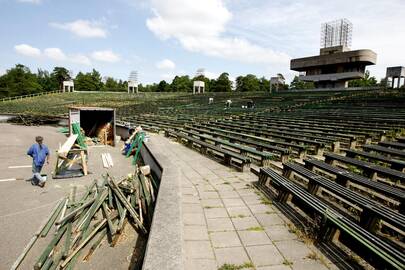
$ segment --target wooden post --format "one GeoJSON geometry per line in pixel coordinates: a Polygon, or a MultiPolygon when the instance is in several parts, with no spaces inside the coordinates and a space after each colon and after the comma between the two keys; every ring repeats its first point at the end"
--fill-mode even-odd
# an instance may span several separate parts
{"type": "Polygon", "coordinates": [[[81,158],[82,164],[83,172],[85,176],[88,174],[87,163],[86,157],[84,153],[84,151],[80,151],[81,158]]]}

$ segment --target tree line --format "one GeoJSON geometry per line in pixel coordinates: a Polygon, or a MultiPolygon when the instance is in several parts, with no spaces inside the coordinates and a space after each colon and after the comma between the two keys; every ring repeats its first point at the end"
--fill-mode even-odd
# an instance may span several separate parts
{"type": "MultiPolygon", "coordinates": [[[[94,69],[90,73],[79,72],[73,79],[70,71],[63,67],[55,67],[51,72],[42,69],[38,69],[37,73],[33,73],[29,68],[21,64],[17,64],[16,66],[6,71],[4,75],[0,76],[0,97],[16,96],[57,90],[62,88],[63,81],[74,79],[75,91],[112,91],[123,92],[127,91],[127,81],[115,79],[111,77],[106,77],[102,78],[101,73],[94,69]]],[[[205,92],[229,92],[233,90],[241,92],[254,91],[269,91],[270,87],[270,81],[264,77],[259,78],[252,74],[237,77],[234,84],[229,78],[229,74],[224,72],[215,79],[210,79],[202,75],[191,78],[187,75],[174,77],[171,84],[163,80],[158,83],[146,84],[139,84],[138,91],[143,92],[192,92],[193,82],[197,80],[205,82],[205,92]]],[[[310,89],[315,87],[312,83],[302,81],[296,75],[290,84],[280,85],[278,90],[293,89],[310,89]]],[[[370,86],[377,85],[376,79],[370,75],[367,70],[365,78],[357,80],[351,81],[349,86],[370,86]]]]}

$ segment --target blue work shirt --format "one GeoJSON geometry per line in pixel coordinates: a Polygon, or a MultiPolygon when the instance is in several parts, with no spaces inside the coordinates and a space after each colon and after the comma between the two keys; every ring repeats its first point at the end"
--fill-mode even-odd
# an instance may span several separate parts
{"type": "Polygon", "coordinates": [[[27,153],[27,155],[31,156],[33,159],[34,165],[39,167],[43,166],[44,163],[46,159],[46,157],[49,153],[49,151],[46,145],[42,144],[41,146],[38,144],[33,144],[29,149],[27,153]]]}

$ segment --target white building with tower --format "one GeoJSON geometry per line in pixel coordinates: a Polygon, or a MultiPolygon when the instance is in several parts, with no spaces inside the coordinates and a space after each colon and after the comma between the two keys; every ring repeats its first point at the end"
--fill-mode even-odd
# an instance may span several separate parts
{"type": "Polygon", "coordinates": [[[138,76],[137,71],[132,71],[129,76],[128,81],[128,93],[138,93],[138,76]]]}
{"type": "Polygon", "coordinates": [[[277,91],[279,90],[279,87],[284,85],[285,83],[285,79],[283,75],[279,73],[277,76],[273,77],[270,78],[270,93],[272,93],[273,89],[277,91]]]}
{"type": "Polygon", "coordinates": [[[63,93],[64,92],[73,92],[74,90],[74,84],[73,80],[66,80],[68,81],[63,81],[62,86],[63,93]]]}
{"type": "MultiPolygon", "coordinates": [[[[205,93],[205,82],[201,80],[197,80],[193,82],[193,94],[205,93]]],[[[195,77],[197,78],[203,76],[203,77],[205,76],[205,72],[204,69],[201,68],[197,70],[195,77]]]]}

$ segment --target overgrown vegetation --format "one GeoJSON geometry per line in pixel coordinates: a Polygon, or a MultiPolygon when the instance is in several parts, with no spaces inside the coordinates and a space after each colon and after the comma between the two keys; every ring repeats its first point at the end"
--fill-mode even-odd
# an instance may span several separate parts
{"type": "Polygon", "coordinates": [[[249,262],[245,262],[245,263],[240,265],[230,264],[224,264],[217,270],[237,270],[249,268],[253,268],[254,267],[253,263],[249,262]]]}

